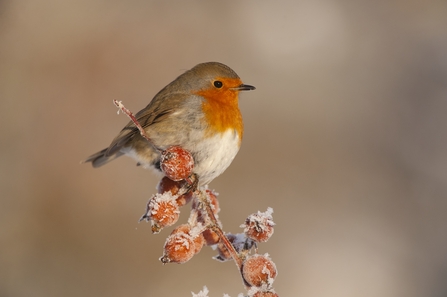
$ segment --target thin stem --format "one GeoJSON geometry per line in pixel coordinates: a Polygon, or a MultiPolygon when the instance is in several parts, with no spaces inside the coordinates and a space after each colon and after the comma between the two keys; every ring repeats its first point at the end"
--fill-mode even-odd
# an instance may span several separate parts
{"type": "Polygon", "coordinates": [[[147,140],[153,147],[159,151],[161,150],[155,146],[151,139],[147,134],[136,118],[133,113],[124,106],[121,101],[113,100],[113,102],[123,113],[127,115],[138,129],[140,132],[141,136],[147,140]]]}
{"type": "Polygon", "coordinates": [[[205,209],[211,221],[211,227],[213,230],[219,237],[221,241],[225,246],[234,260],[236,264],[239,269],[239,271],[241,271],[242,265],[242,260],[239,256],[237,252],[220,227],[211,207],[210,201],[209,200],[204,191],[198,190],[197,189],[197,193],[205,207],[205,209]]]}

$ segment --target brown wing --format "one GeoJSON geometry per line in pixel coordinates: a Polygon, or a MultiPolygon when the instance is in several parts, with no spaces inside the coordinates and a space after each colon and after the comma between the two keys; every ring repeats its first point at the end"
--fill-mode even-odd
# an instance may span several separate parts
{"type": "MultiPolygon", "coordinates": [[[[170,93],[169,96],[157,96],[144,108],[138,112],[135,116],[140,125],[145,129],[156,123],[163,121],[167,117],[179,108],[180,105],[188,95],[180,93],[174,94],[170,93]]],[[[129,122],[114,139],[106,151],[104,155],[108,156],[116,154],[121,148],[126,146],[131,139],[140,133],[138,129],[132,121],[129,122]]]]}

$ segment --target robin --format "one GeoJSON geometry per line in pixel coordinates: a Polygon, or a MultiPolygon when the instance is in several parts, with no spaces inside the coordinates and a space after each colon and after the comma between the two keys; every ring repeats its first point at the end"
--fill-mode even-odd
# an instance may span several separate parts
{"type": "Polygon", "coordinates": [[[224,172],[239,151],[243,134],[243,124],[242,117],[238,104],[239,91],[255,90],[253,86],[244,84],[236,73],[226,65],[216,62],[210,62],[197,65],[178,77],[159,92],[155,96],[149,104],[135,115],[136,118],[152,141],[153,145],[141,136],[139,131],[131,120],[114,139],[108,148],[102,150],[88,157],[84,162],[91,162],[94,167],[99,167],[123,155],[127,155],[135,159],[141,165],[146,168],[154,167],[160,171],[160,150],[164,150],[173,145],[178,145],[189,151],[192,155],[195,163],[193,172],[197,175],[201,186],[209,184],[212,180],[224,172]]]}

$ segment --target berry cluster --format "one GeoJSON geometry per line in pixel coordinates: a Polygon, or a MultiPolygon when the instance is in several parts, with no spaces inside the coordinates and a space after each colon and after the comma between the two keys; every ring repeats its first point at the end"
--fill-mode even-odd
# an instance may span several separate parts
{"type": "Polygon", "coordinates": [[[244,283],[249,290],[249,296],[277,296],[272,287],[273,282],[277,274],[276,266],[267,254],[263,255],[257,254],[257,243],[265,242],[272,236],[274,223],[272,216],[273,210],[269,207],[266,212],[258,212],[250,215],[241,226],[245,230],[238,234],[224,233],[221,227],[222,225],[218,217],[219,209],[218,193],[207,188],[196,188],[197,177],[193,175],[194,161],[189,152],[178,146],[173,146],[162,152],[161,167],[165,175],[158,184],[157,189],[158,193],[154,194],[147,203],[146,211],[141,219],[151,222],[152,232],[157,234],[165,227],[172,226],[178,221],[181,207],[192,200],[190,215],[187,223],[176,227],[167,238],[165,242],[163,255],[160,259],[162,263],[185,263],[201,250],[204,245],[210,246],[217,250],[218,255],[213,258],[220,261],[235,260],[243,279],[244,283]],[[251,254],[254,249],[255,253],[251,254]]]}

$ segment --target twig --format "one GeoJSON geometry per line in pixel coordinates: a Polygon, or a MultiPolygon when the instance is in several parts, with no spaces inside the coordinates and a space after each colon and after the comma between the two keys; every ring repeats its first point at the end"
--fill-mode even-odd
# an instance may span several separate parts
{"type": "MultiPolygon", "coordinates": [[[[207,212],[208,216],[211,221],[211,227],[214,232],[218,235],[221,241],[225,246],[228,251],[234,260],[240,272],[242,268],[242,260],[239,256],[237,252],[220,227],[211,207],[210,201],[209,200],[204,192],[200,190],[196,190],[196,194],[204,205],[207,212]]],[[[244,282],[245,284],[245,279],[244,282]]]]}
{"type": "Polygon", "coordinates": [[[148,141],[153,147],[159,151],[161,151],[153,142],[146,132],[140,124],[136,118],[133,113],[124,106],[121,101],[113,100],[113,102],[123,113],[127,115],[138,129],[140,131],[140,135],[148,141]]]}

